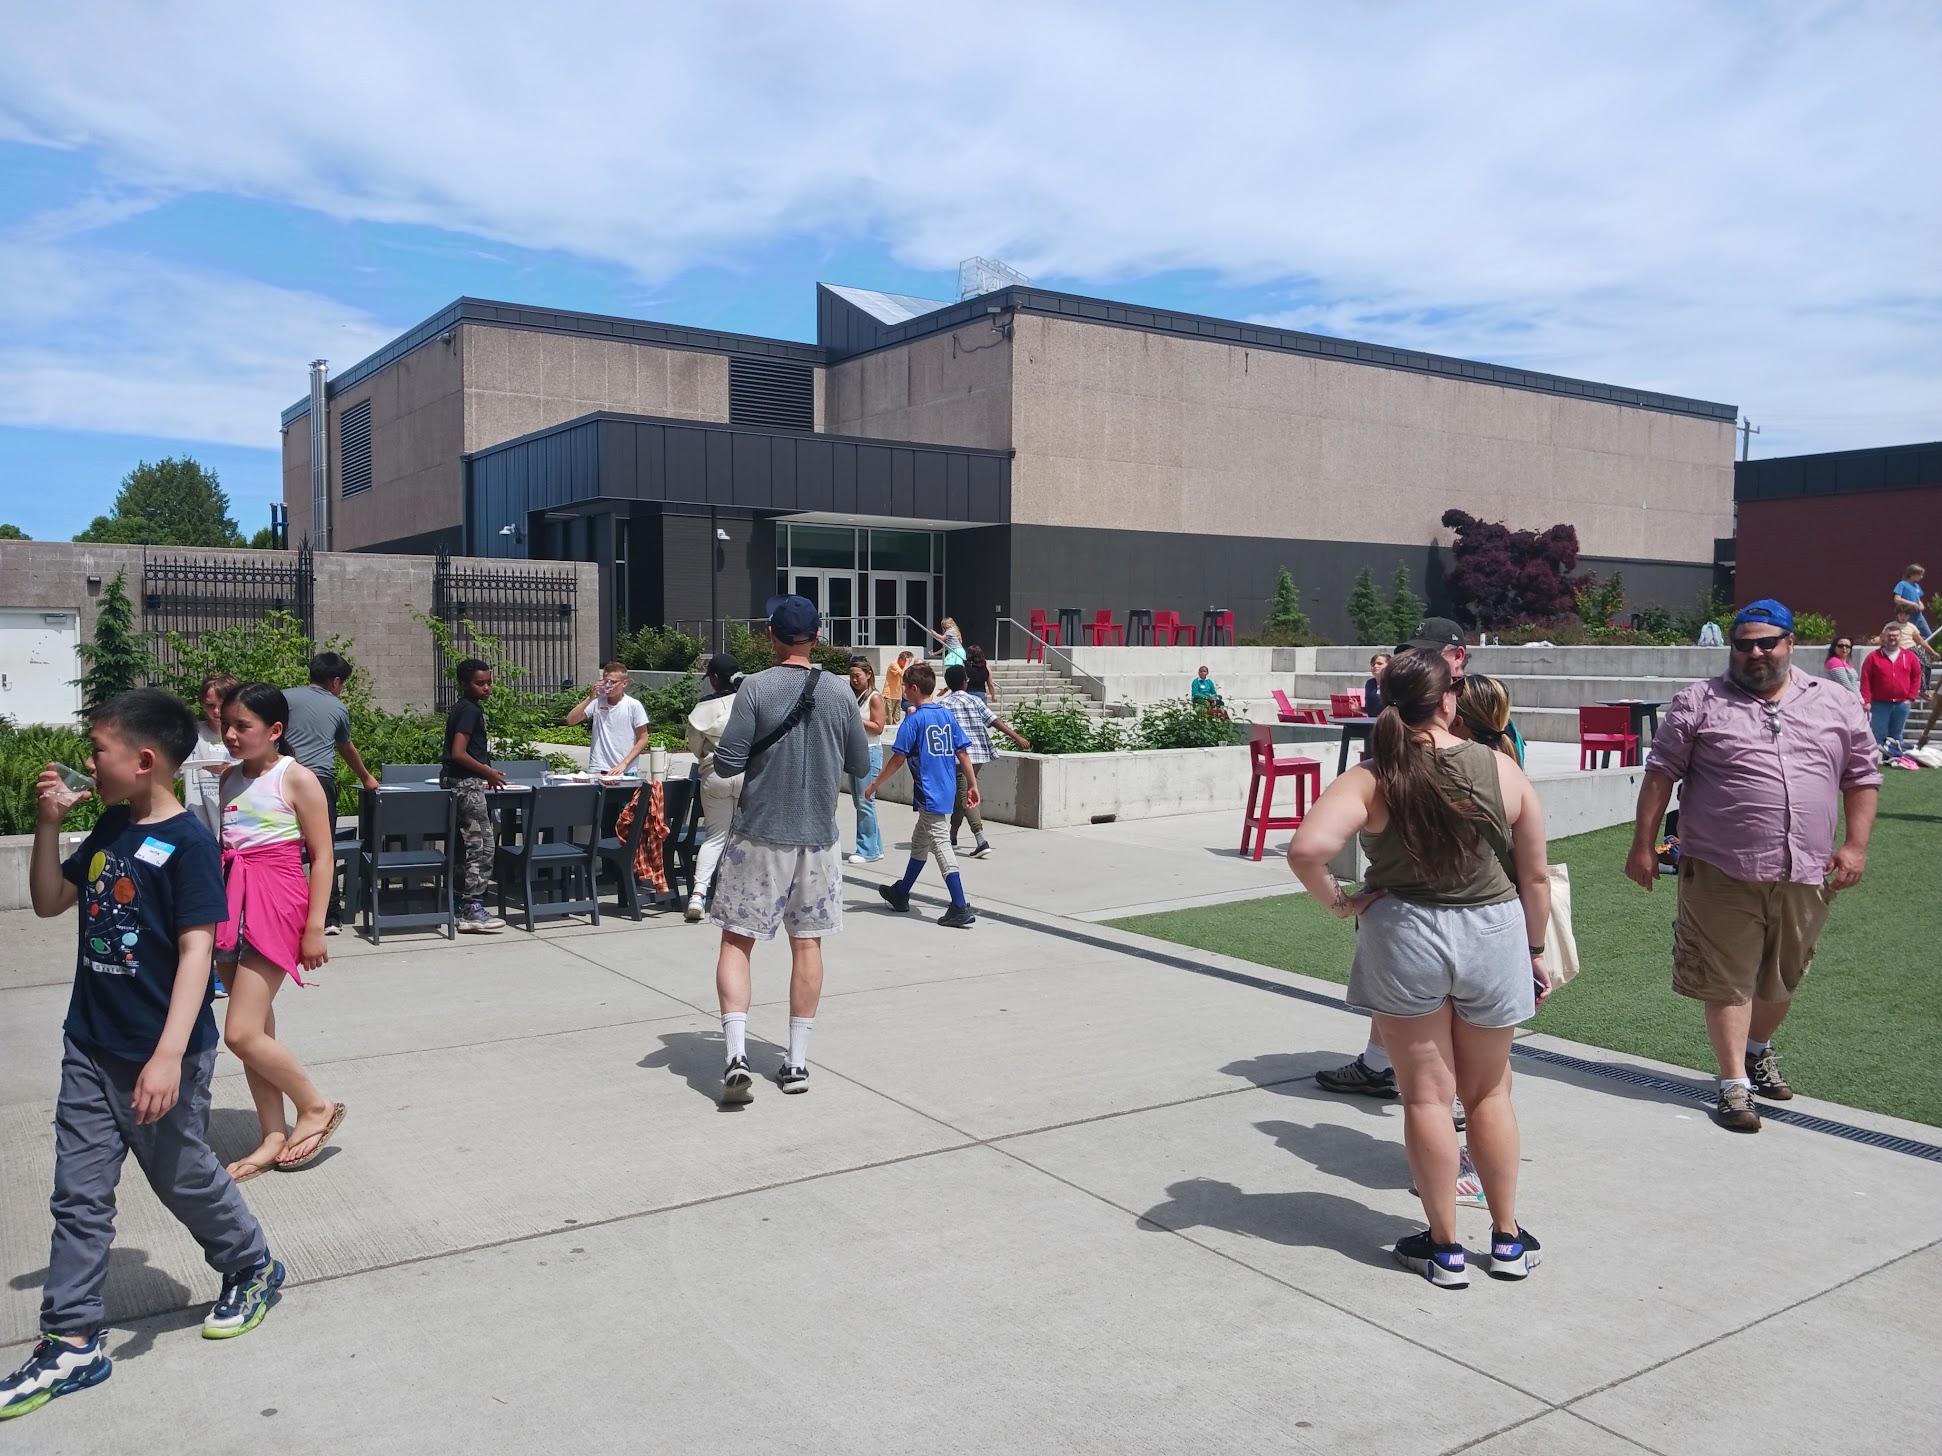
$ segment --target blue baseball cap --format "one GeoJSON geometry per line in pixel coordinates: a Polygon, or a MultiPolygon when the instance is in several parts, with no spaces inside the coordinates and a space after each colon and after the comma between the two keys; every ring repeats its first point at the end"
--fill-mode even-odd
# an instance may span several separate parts
{"type": "Polygon", "coordinates": [[[1760,599],[1741,609],[1733,619],[1733,626],[1737,627],[1749,623],[1771,625],[1786,633],[1792,633],[1795,629],[1794,615],[1785,605],[1775,599],[1760,599]]]}
{"type": "Polygon", "coordinates": [[[793,642],[812,639],[817,635],[820,625],[820,614],[815,605],[805,598],[797,595],[780,595],[769,598],[765,606],[770,628],[778,638],[793,642]]]}

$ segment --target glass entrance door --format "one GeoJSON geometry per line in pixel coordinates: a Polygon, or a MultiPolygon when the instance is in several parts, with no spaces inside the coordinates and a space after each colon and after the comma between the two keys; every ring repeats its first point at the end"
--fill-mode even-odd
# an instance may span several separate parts
{"type": "Polygon", "coordinates": [[[926,639],[917,623],[929,623],[931,580],[928,575],[878,572],[871,577],[873,641],[879,645],[895,645],[923,649],[926,639]]]}
{"type": "Polygon", "coordinates": [[[790,574],[791,590],[811,602],[824,617],[823,640],[835,646],[852,646],[859,640],[859,623],[856,616],[856,577],[854,572],[830,571],[795,571],[790,574]]]}

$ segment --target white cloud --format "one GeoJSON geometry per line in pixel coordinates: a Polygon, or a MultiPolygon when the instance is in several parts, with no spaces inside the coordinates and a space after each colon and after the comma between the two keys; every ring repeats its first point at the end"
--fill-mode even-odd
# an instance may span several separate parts
{"type": "Polygon", "coordinates": [[[412,4],[341,0],[327,12],[135,1],[15,11],[0,62],[0,134],[90,149],[128,187],[228,191],[362,220],[430,225],[622,263],[650,280],[794,232],[883,237],[908,263],[938,269],[980,252],[1053,277],[1123,280],[1174,267],[1207,268],[1241,282],[1299,278],[1330,307],[1295,311],[1312,326],[1740,403],[1798,448],[1942,434],[1934,324],[1942,304],[1942,219],[1932,149],[1942,130],[1942,20],[1931,5],[1884,3],[1558,5],[988,4],[945,9],[877,4],[412,4]]]}
{"type": "Polygon", "coordinates": [[[121,252],[37,236],[0,240],[0,423],[133,434],[264,447],[276,445],[278,413],[304,392],[306,362],[319,355],[351,360],[369,353],[393,332],[355,310],[311,294],[168,264],[121,252]]]}

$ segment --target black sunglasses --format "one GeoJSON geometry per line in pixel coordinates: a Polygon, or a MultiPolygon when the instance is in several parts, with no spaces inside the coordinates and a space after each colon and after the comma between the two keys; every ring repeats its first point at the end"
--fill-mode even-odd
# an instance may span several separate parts
{"type": "Polygon", "coordinates": [[[1760,652],[1767,653],[1774,653],[1786,639],[1782,636],[1753,638],[1739,637],[1731,638],[1731,645],[1734,652],[1744,655],[1760,652]]]}

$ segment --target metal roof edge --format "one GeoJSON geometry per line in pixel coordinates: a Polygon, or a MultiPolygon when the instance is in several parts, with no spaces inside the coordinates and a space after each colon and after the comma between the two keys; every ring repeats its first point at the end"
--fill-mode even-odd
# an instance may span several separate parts
{"type": "Polygon", "coordinates": [[[1361,364],[1725,421],[1738,419],[1738,406],[1370,343],[1058,292],[1033,286],[1013,285],[899,324],[879,326],[883,340],[875,347],[840,356],[832,352],[829,362],[833,365],[965,325],[1008,309],[1050,317],[1361,364]]]}
{"type": "Polygon", "coordinates": [[[462,460],[471,461],[516,446],[594,423],[605,422],[655,425],[716,430],[736,434],[828,442],[840,444],[971,455],[1010,461],[1015,455],[1015,450],[960,446],[943,443],[841,435],[815,431],[798,431],[770,427],[738,425],[723,421],[644,415],[605,410],[596,411],[462,454],[462,460]]]}
{"type": "MultiPolygon", "coordinates": [[[[827,350],[815,344],[612,316],[553,309],[463,296],[327,381],[328,397],[354,386],[461,323],[565,334],[713,353],[788,359],[813,366],[827,362],[827,350]]],[[[281,427],[286,428],[309,413],[310,402],[307,396],[281,412],[281,427]]]]}

